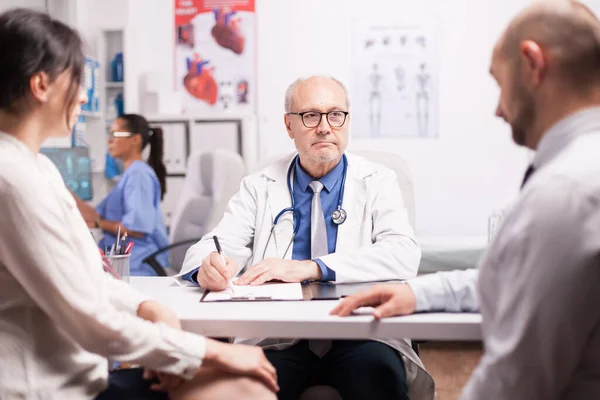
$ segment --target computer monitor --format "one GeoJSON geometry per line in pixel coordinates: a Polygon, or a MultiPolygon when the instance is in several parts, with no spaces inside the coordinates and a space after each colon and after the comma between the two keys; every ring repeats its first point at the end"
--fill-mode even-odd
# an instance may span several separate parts
{"type": "Polygon", "coordinates": [[[57,167],[63,178],[67,187],[81,199],[87,201],[92,200],[93,195],[92,186],[91,163],[89,155],[89,149],[86,147],[75,147],[71,148],[42,148],[40,152],[50,158],[57,167]]]}

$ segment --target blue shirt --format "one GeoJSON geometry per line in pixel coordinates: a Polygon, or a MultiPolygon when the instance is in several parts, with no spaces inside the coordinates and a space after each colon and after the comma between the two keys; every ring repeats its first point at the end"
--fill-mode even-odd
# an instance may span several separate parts
{"type": "MultiPolygon", "coordinates": [[[[308,185],[314,180],[302,168],[297,157],[294,169],[294,203],[301,216],[299,228],[293,242],[292,260],[311,260],[311,213],[313,192],[308,185]]],[[[340,193],[344,167],[342,158],[333,170],[320,180],[324,187],[320,195],[326,225],[329,253],[335,252],[338,227],[331,218],[333,211],[337,208],[338,198],[340,193]]],[[[336,277],[335,272],[326,266],[322,260],[315,259],[322,272],[322,281],[334,281],[336,277]]],[[[181,278],[197,284],[196,275],[199,268],[195,268],[181,278]]]]}
{"type": "MultiPolygon", "coordinates": [[[[134,241],[130,261],[130,274],[138,276],[149,276],[156,275],[155,271],[142,260],[160,248],[168,246],[168,238],[160,207],[161,187],[154,170],[144,161],[134,161],[125,171],[114,188],[102,202],[95,208],[102,218],[109,221],[118,221],[129,230],[145,234],[142,238],[128,237],[128,241],[134,241]]],[[[99,244],[101,248],[112,246],[116,241],[116,236],[104,231],[105,235],[99,244]]],[[[162,266],[168,266],[168,252],[163,252],[156,258],[162,266]]]]}
{"type": "MultiPolygon", "coordinates": [[[[295,208],[299,211],[300,217],[298,232],[294,237],[292,259],[297,260],[307,260],[311,259],[311,213],[313,193],[309,186],[314,179],[307,174],[300,165],[299,158],[297,158],[294,173],[294,198],[295,208]]],[[[341,188],[344,167],[344,163],[341,158],[335,168],[319,180],[324,187],[320,194],[321,203],[326,225],[328,245],[328,253],[335,253],[337,238],[338,226],[332,221],[332,213],[337,208],[339,196],[341,188]]],[[[327,267],[323,261],[318,258],[314,260],[319,266],[322,273],[322,281],[334,281],[336,277],[335,272],[327,267]]]]}

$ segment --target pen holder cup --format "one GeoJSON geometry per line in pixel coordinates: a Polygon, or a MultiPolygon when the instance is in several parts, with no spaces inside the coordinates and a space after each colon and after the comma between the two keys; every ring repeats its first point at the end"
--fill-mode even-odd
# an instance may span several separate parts
{"type": "Polygon", "coordinates": [[[129,283],[130,279],[130,254],[126,254],[122,255],[108,255],[102,256],[103,266],[104,270],[114,276],[115,278],[120,279],[128,283],[129,283]]]}

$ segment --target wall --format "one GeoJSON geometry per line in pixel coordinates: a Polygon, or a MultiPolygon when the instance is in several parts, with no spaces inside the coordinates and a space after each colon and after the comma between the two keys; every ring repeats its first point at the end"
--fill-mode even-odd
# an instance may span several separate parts
{"type": "MultiPolygon", "coordinates": [[[[258,78],[258,152],[261,159],[292,150],[294,146],[287,137],[282,123],[283,97],[286,86],[297,77],[317,73],[331,74],[350,84],[351,73],[349,40],[352,18],[377,13],[393,15],[414,15],[434,10],[438,17],[440,58],[439,140],[425,139],[385,140],[352,140],[349,149],[360,148],[394,151],[402,155],[410,163],[414,176],[417,205],[417,232],[422,242],[446,243],[484,241],[487,234],[487,219],[493,209],[506,205],[517,194],[521,177],[532,154],[512,144],[509,127],[494,117],[498,90],[488,72],[491,50],[497,38],[513,15],[529,2],[521,0],[486,1],[476,0],[424,0],[417,2],[406,0],[371,0],[367,11],[362,0],[257,0],[258,78]]],[[[128,35],[131,41],[128,46],[128,60],[136,59],[135,65],[126,71],[129,77],[151,70],[172,73],[173,35],[173,19],[172,0],[129,0],[128,35]]],[[[128,109],[135,111],[139,101],[131,97],[127,102],[128,109]]],[[[132,92],[139,85],[136,80],[128,79],[127,90],[132,92]]],[[[600,12],[600,0],[586,1],[596,12],[600,12]]]]}
{"type": "Polygon", "coordinates": [[[0,13],[12,8],[22,7],[34,9],[40,11],[45,11],[46,9],[45,0],[0,0],[0,13]]]}
{"type": "MultiPolygon", "coordinates": [[[[417,232],[421,241],[436,243],[467,242],[485,242],[488,215],[496,208],[505,206],[517,193],[521,178],[531,155],[512,144],[509,126],[494,117],[498,91],[495,83],[488,73],[491,51],[496,40],[514,14],[529,2],[521,0],[486,1],[474,0],[423,0],[418,2],[407,0],[372,0],[367,3],[359,0],[319,0],[289,1],[266,0],[258,2],[259,75],[259,112],[261,155],[270,155],[293,147],[284,130],[282,122],[283,98],[286,86],[297,77],[314,73],[332,74],[350,84],[351,72],[350,47],[343,45],[350,36],[351,23],[354,18],[376,13],[394,15],[417,15],[433,9],[437,15],[440,53],[439,140],[424,139],[402,140],[351,140],[349,148],[392,150],[402,155],[408,162],[414,174],[417,210],[417,232]],[[312,48],[310,54],[300,49],[312,48]]],[[[586,2],[600,12],[600,0],[586,2]]]]}
{"type": "Polygon", "coordinates": [[[515,195],[520,177],[526,165],[527,153],[512,146],[508,128],[493,117],[498,90],[487,72],[490,53],[497,36],[516,10],[524,5],[522,0],[495,2],[472,0],[436,1],[370,1],[369,6],[373,11],[365,11],[363,1],[332,1],[307,0],[303,2],[295,2],[291,8],[288,2],[270,1],[259,2],[259,38],[260,65],[266,66],[259,71],[259,109],[261,138],[270,138],[261,149],[267,154],[275,153],[284,148],[291,151],[293,147],[282,126],[283,98],[286,85],[297,77],[318,73],[334,75],[350,84],[351,72],[350,47],[346,45],[353,19],[360,16],[368,16],[376,12],[393,15],[418,15],[434,9],[438,19],[440,72],[439,105],[439,139],[369,140],[351,140],[349,148],[396,151],[408,161],[414,175],[417,209],[417,234],[425,241],[475,240],[486,236],[487,218],[494,208],[502,206],[515,195]],[[312,53],[299,51],[311,47],[312,53]],[[295,18],[280,18],[287,13],[295,18]],[[313,21],[309,30],[306,26],[307,21],[313,21]]]}

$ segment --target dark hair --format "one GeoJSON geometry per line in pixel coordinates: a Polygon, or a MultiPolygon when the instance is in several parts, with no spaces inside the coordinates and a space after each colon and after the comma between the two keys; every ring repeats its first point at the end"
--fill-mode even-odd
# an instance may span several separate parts
{"type": "Polygon", "coordinates": [[[125,114],[117,117],[124,122],[124,129],[132,133],[142,135],[142,142],[141,151],[150,143],[150,154],[147,161],[149,165],[153,168],[158,178],[161,188],[161,201],[166,193],[166,168],[163,162],[163,132],[161,128],[157,127],[150,127],[147,121],[143,116],[136,114],[125,114]]]}
{"type": "Polygon", "coordinates": [[[84,63],[84,57],[81,38],[75,30],[43,13],[31,10],[16,8],[0,14],[0,53],[2,57],[0,64],[0,109],[4,110],[13,114],[19,114],[26,111],[26,103],[20,104],[30,93],[30,82],[32,77],[41,72],[46,73],[51,83],[63,72],[70,71],[70,82],[65,111],[67,123],[72,109],[75,105],[76,100],[82,80],[84,63]]]}

